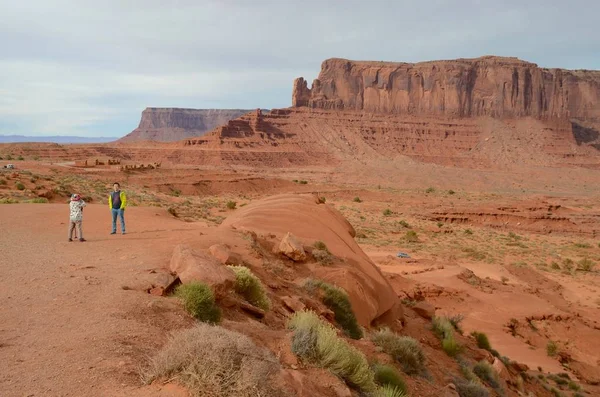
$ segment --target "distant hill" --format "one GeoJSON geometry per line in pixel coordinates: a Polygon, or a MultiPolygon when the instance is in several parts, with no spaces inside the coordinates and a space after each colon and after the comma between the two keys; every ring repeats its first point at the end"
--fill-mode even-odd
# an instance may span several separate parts
{"type": "Polygon", "coordinates": [[[11,135],[0,135],[0,143],[11,143],[34,142],[44,142],[64,144],[78,144],[111,142],[120,138],[116,137],[89,137],[67,136],[33,136],[11,135]]]}

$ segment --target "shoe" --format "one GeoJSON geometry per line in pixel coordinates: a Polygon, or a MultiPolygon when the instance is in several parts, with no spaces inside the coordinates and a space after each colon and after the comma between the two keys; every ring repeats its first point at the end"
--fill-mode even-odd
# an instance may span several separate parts
{"type": "Polygon", "coordinates": [[[112,231],[114,232],[109,233],[112,235],[116,234],[116,232],[112,231]]]}
{"type": "Polygon", "coordinates": [[[87,241],[83,238],[80,238],[79,240],[80,242],[84,242],[87,241]]]}
{"type": "Polygon", "coordinates": [[[68,241],[71,242],[74,240],[71,238],[69,238],[68,241]]]}

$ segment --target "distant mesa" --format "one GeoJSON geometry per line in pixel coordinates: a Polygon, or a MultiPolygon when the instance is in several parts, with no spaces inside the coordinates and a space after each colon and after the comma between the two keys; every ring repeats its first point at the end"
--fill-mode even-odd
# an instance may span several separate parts
{"type": "Polygon", "coordinates": [[[146,108],[143,112],[138,128],[137,128],[117,142],[125,142],[148,141],[170,142],[182,140],[188,138],[201,136],[210,131],[222,125],[226,125],[228,121],[239,117],[256,109],[195,109],[173,108],[146,108]]]}
{"type": "Polygon", "coordinates": [[[46,143],[69,144],[79,144],[102,143],[116,141],[119,137],[90,137],[68,136],[34,136],[12,135],[0,135],[0,143],[46,143]]]}

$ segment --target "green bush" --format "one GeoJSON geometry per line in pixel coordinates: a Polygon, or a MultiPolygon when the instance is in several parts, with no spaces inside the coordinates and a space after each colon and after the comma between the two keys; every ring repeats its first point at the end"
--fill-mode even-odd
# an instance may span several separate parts
{"type": "Polygon", "coordinates": [[[405,382],[400,373],[392,366],[388,365],[376,364],[373,369],[375,376],[375,381],[378,385],[383,386],[388,386],[394,387],[404,393],[408,392],[407,391],[407,387],[405,382]]]}
{"type": "Polygon", "coordinates": [[[363,202],[362,201],[358,196],[356,197],[354,197],[353,201],[359,203],[363,202]]]}
{"type": "Polygon", "coordinates": [[[457,356],[461,351],[462,350],[462,346],[454,339],[454,336],[450,336],[452,337],[447,337],[442,340],[442,348],[446,353],[448,356],[453,357],[457,356]]]}
{"type": "Polygon", "coordinates": [[[45,203],[49,203],[49,200],[47,198],[41,197],[37,197],[39,198],[35,198],[28,201],[28,203],[38,203],[36,204],[45,203]]]}
{"type": "Polygon", "coordinates": [[[20,182],[16,182],[16,184],[15,185],[18,190],[24,190],[25,188],[25,186],[20,182]]]}
{"type": "Polygon", "coordinates": [[[455,340],[454,335],[454,327],[449,319],[445,317],[434,317],[432,320],[432,330],[441,341],[442,345],[442,348],[449,356],[454,357],[462,350],[462,346],[455,340]]]}
{"type": "Polygon", "coordinates": [[[312,252],[313,257],[319,262],[324,265],[328,265],[332,263],[333,261],[333,257],[329,251],[317,249],[314,249],[312,252]]]}
{"type": "Polygon", "coordinates": [[[547,354],[548,356],[552,357],[556,356],[556,355],[558,351],[558,345],[553,341],[548,341],[546,348],[547,354]]]}
{"type": "Polygon", "coordinates": [[[581,386],[575,382],[573,381],[569,381],[568,384],[569,389],[575,391],[579,391],[581,390],[581,386]]]}
{"type": "Polygon", "coordinates": [[[487,361],[483,360],[474,365],[473,371],[480,379],[495,389],[500,389],[500,382],[498,376],[496,372],[491,365],[487,361]]]}
{"type": "Polygon", "coordinates": [[[594,270],[595,264],[594,262],[587,258],[585,258],[578,261],[577,266],[577,270],[578,270],[586,272],[590,272],[594,270]]]}
{"type": "Polygon", "coordinates": [[[271,304],[269,299],[266,294],[265,289],[260,279],[253,274],[247,267],[241,266],[227,266],[232,270],[233,270],[236,276],[236,280],[235,291],[246,299],[250,303],[264,310],[269,310],[271,304]]]}
{"type": "Polygon", "coordinates": [[[313,311],[300,311],[293,314],[289,320],[288,327],[294,331],[292,337],[292,351],[302,359],[327,369],[344,380],[349,386],[357,388],[366,393],[375,392],[377,388],[374,379],[374,372],[370,369],[365,355],[337,335],[335,328],[330,324],[320,319],[313,311]]]}
{"type": "Polygon", "coordinates": [[[414,230],[410,230],[406,232],[405,236],[405,240],[409,242],[418,242],[419,240],[418,235],[414,230]]]}
{"type": "Polygon", "coordinates": [[[378,390],[375,395],[377,397],[407,397],[407,394],[399,388],[391,385],[386,385],[379,389],[378,390]]]}
{"type": "Polygon", "coordinates": [[[470,334],[475,338],[478,347],[487,350],[491,350],[491,345],[488,338],[486,334],[474,331],[470,334]]]}
{"type": "Polygon", "coordinates": [[[306,289],[313,292],[317,289],[319,289],[323,292],[322,299],[323,303],[331,310],[334,312],[335,320],[346,335],[354,339],[360,339],[362,336],[362,331],[357,321],[348,296],[345,290],[341,288],[324,282],[320,280],[309,279],[305,284],[306,289]]]}
{"type": "Polygon", "coordinates": [[[489,391],[481,384],[477,382],[457,382],[456,387],[457,387],[457,391],[460,397],[489,397],[489,391]]]}
{"type": "Polygon", "coordinates": [[[0,204],[15,204],[19,203],[19,201],[11,198],[9,197],[5,197],[7,198],[0,198],[0,204]]]}
{"type": "Polygon", "coordinates": [[[401,365],[404,372],[408,374],[416,374],[422,372],[425,367],[425,356],[419,342],[413,338],[406,336],[401,336],[396,334],[387,328],[383,328],[372,335],[372,342],[379,347],[401,365]]]}
{"type": "Polygon", "coordinates": [[[236,209],[237,204],[236,201],[229,201],[226,203],[226,207],[231,210],[236,209]]]}
{"type": "Polygon", "coordinates": [[[324,242],[320,241],[316,241],[313,245],[313,246],[315,249],[329,252],[327,245],[324,242]]]}
{"type": "Polygon", "coordinates": [[[383,215],[386,216],[390,216],[394,213],[390,210],[392,209],[387,208],[389,209],[385,209],[383,212],[383,215]]]}
{"type": "Polygon", "coordinates": [[[176,290],[176,296],[180,297],[183,301],[185,310],[198,320],[209,323],[219,323],[221,315],[220,309],[216,306],[213,292],[209,286],[203,283],[193,282],[192,283],[180,285],[176,290]]]}

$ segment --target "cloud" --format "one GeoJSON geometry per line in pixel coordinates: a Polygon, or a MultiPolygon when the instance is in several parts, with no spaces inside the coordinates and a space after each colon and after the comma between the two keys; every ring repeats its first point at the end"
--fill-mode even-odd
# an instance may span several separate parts
{"type": "Polygon", "coordinates": [[[246,0],[197,1],[187,0],[107,1],[69,0],[15,2],[0,0],[0,134],[81,134],[123,135],[136,126],[141,111],[147,106],[254,108],[286,107],[291,103],[291,81],[300,75],[311,81],[318,73],[321,61],[329,57],[416,62],[425,60],[480,56],[489,54],[515,56],[549,67],[600,69],[600,37],[595,33],[596,19],[600,12],[600,3],[589,1],[558,2],[553,0],[508,1],[466,0],[395,1],[307,1],[301,2],[246,0]]]}

